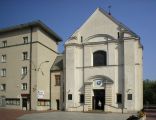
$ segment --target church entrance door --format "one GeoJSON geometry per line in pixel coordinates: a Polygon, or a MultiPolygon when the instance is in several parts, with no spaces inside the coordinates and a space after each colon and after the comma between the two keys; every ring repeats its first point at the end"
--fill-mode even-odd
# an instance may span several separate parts
{"type": "Polygon", "coordinates": [[[104,110],[105,100],[105,90],[103,89],[94,89],[93,92],[94,92],[93,101],[93,110],[104,110]]]}

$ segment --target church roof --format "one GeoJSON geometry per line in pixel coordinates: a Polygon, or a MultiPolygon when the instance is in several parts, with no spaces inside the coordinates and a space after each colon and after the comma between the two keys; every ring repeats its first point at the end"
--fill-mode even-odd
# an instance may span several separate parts
{"type": "Polygon", "coordinates": [[[123,29],[130,33],[136,37],[140,38],[139,35],[138,35],[135,33],[129,28],[124,24],[119,21],[111,15],[101,8],[97,8],[98,10],[110,19],[119,26],[123,28],[125,28],[123,29]]]}
{"type": "Polygon", "coordinates": [[[63,55],[58,55],[60,56],[57,56],[50,70],[51,71],[59,71],[63,70],[63,55]]]}
{"type": "Polygon", "coordinates": [[[34,21],[26,23],[13,26],[5,28],[0,29],[0,34],[2,34],[16,30],[19,30],[25,28],[32,27],[33,26],[37,26],[44,30],[50,37],[54,38],[56,42],[58,42],[62,41],[61,37],[59,36],[50,28],[41,21],[39,20],[35,20],[37,21],[34,21]]]}
{"type": "Polygon", "coordinates": [[[101,8],[97,8],[93,14],[83,23],[81,27],[76,30],[70,38],[73,38],[71,37],[76,35],[74,34],[78,34],[77,33],[82,27],[83,26],[84,26],[86,22],[87,24],[87,22],[92,16],[95,12],[99,11],[100,12],[107,17],[113,22],[119,26],[119,28],[123,29],[125,31],[123,32],[128,32],[129,33],[135,37],[140,39],[140,36],[138,35],[134,32],[128,27],[126,25],[119,21],[106,11],[105,10],[101,8]]]}

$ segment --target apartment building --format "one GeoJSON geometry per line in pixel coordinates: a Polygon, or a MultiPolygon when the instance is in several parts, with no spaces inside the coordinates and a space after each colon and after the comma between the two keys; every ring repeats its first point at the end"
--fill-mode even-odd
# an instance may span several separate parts
{"type": "Polygon", "coordinates": [[[36,110],[45,110],[50,109],[50,71],[52,65],[58,53],[57,46],[61,39],[56,33],[40,21],[35,21],[28,23],[6,28],[4,29],[0,29],[0,106],[7,108],[23,109],[36,110]]]}

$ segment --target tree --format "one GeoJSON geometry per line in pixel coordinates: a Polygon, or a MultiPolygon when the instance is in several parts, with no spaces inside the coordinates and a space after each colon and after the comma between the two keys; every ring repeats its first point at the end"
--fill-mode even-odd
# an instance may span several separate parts
{"type": "Polygon", "coordinates": [[[144,79],[143,86],[143,92],[144,96],[143,101],[144,99],[144,105],[151,104],[156,104],[156,81],[151,80],[147,79],[145,81],[144,79]]]}

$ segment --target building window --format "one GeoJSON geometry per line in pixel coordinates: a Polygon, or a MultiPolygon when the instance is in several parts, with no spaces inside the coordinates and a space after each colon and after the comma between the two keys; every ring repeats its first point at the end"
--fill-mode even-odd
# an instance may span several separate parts
{"type": "Polygon", "coordinates": [[[128,94],[127,97],[128,100],[132,100],[132,94],[128,94]]]}
{"type": "Polygon", "coordinates": [[[120,37],[120,32],[118,32],[117,34],[118,36],[118,40],[120,37]]]}
{"type": "Polygon", "coordinates": [[[117,102],[118,104],[122,103],[122,94],[117,94],[117,102]]]}
{"type": "Polygon", "coordinates": [[[83,41],[83,37],[81,35],[81,44],[83,41]]]}
{"type": "Polygon", "coordinates": [[[60,80],[61,76],[60,78],[60,75],[55,75],[55,84],[56,86],[60,86],[61,85],[60,80]]]}
{"type": "Polygon", "coordinates": [[[6,101],[6,105],[15,105],[19,106],[20,104],[20,99],[16,98],[7,98],[6,101]]]}
{"type": "Polygon", "coordinates": [[[80,103],[84,103],[84,94],[80,94],[80,103]]]}
{"type": "Polygon", "coordinates": [[[6,62],[6,55],[2,55],[1,60],[1,62],[6,62]]]}
{"type": "Polygon", "coordinates": [[[106,66],[107,62],[107,55],[105,51],[97,51],[93,53],[93,66],[106,66]]]}
{"type": "Polygon", "coordinates": [[[50,105],[50,101],[45,99],[38,99],[38,106],[49,106],[50,105]]]}
{"type": "Polygon", "coordinates": [[[6,69],[4,68],[2,69],[1,70],[1,76],[4,77],[6,76],[6,69]]]}
{"type": "Polygon", "coordinates": [[[27,83],[22,83],[21,89],[23,90],[27,90],[27,83]]]}
{"type": "Polygon", "coordinates": [[[22,75],[26,75],[27,73],[27,67],[22,67],[22,72],[21,70],[22,74],[22,75]]]}
{"type": "Polygon", "coordinates": [[[28,60],[28,52],[23,52],[23,60],[28,60]]]}
{"type": "Polygon", "coordinates": [[[72,94],[68,94],[68,100],[72,100],[72,94]]]}
{"type": "Polygon", "coordinates": [[[7,45],[7,41],[2,41],[2,47],[6,47],[7,45]]]}
{"type": "Polygon", "coordinates": [[[27,44],[28,42],[28,37],[23,37],[24,44],[27,44]]]}
{"type": "Polygon", "coordinates": [[[3,91],[7,90],[6,89],[6,84],[1,84],[0,86],[0,90],[3,91]]]}

